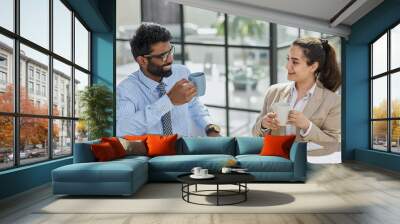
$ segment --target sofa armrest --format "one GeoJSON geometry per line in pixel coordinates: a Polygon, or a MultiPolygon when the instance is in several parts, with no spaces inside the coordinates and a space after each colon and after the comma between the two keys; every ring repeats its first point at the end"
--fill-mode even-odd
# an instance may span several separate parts
{"type": "Polygon", "coordinates": [[[307,166],[307,142],[294,142],[291,148],[290,153],[290,159],[293,163],[294,169],[293,173],[293,177],[295,181],[304,181],[306,180],[307,166]]]}
{"type": "Polygon", "coordinates": [[[95,162],[96,160],[91,150],[91,145],[94,144],[100,143],[99,139],[94,141],[85,142],[79,143],[75,143],[74,147],[73,158],[73,163],[78,163],[95,162]]]}

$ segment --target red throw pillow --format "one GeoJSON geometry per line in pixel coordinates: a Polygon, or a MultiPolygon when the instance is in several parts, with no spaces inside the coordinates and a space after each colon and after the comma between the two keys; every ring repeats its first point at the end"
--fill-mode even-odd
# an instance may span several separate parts
{"type": "Polygon", "coordinates": [[[116,159],[117,157],[114,150],[112,146],[109,142],[104,142],[97,144],[93,144],[91,145],[91,149],[97,161],[108,161],[116,159]]]}
{"type": "Polygon", "coordinates": [[[143,135],[139,136],[133,135],[125,135],[123,138],[127,140],[133,141],[138,140],[144,141],[145,142],[148,136],[149,135],[143,135]]]}
{"type": "Polygon", "coordinates": [[[283,157],[289,159],[290,157],[290,149],[296,137],[295,135],[284,136],[280,136],[266,135],[264,138],[264,142],[263,147],[260,153],[260,155],[265,156],[278,156],[283,157]]]}
{"type": "Polygon", "coordinates": [[[125,157],[126,155],[126,151],[123,146],[120,142],[118,138],[114,137],[103,137],[101,140],[101,142],[106,142],[110,143],[114,151],[117,158],[125,157]]]}
{"type": "Polygon", "coordinates": [[[176,134],[174,135],[150,135],[148,136],[146,141],[148,149],[148,156],[155,157],[153,156],[170,155],[175,155],[176,153],[176,146],[177,136],[176,134]]]}

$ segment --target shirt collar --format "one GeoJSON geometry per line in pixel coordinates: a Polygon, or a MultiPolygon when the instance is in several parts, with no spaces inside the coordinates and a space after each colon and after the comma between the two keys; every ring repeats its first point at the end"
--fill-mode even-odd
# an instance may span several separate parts
{"type": "MultiPolygon", "coordinates": [[[[313,86],[309,89],[307,93],[304,97],[304,98],[308,98],[307,99],[311,97],[314,94],[316,86],[317,83],[315,82],[313,86]]],[[[292,97],[295,93],[297,97],[297,90],[295,86],[295,82],[292,82],[291,87],[291,91],[290,89],[291,95],[292,97]]]]}
{"type": "MultiPolygon", "coordinates": [[[[149,78],[145,75],[141,69],[139,69],[138,76],[139,80],[148,88],[153,91],[158,91],[157,88],[157,87],[160,83],[153,80],[149,78]]],[[[164,82],[165,86],[169,86],[168,85],[165,79],[161,80],[164,82]]]]}

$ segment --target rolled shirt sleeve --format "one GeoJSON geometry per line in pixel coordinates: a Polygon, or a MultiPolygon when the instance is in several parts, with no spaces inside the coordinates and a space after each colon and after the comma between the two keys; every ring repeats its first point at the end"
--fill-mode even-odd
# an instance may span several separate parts
{"type": "Polygon", "coordinates": [[[205,131],[206,126],[210,124],[213,124],[213,122],[207,109],[198,98],[199,97],[194,97],[190,103],[189,107],[189,111],[192,117],[192,118],[195,122],[201,129],[205,131]]]}

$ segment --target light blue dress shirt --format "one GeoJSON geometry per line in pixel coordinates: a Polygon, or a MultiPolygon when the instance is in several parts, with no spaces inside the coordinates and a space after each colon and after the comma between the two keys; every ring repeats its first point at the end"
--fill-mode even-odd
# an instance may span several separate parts
{"type": "MultiPolygon", "coordinates": [[[[160,83],[148,78],[140,69],[130,75],[117,86],[117,136],[151,134],[163,134],[161,119],[162,116],[169,111],[171,111],[172,125],[173,133],[177,133],[180,136],[195,136],[194,130],[204,130],[207,125],[212,123],[207,109],[196,96],[188,103],[178,106],[174,106],[167,95],[160,97],[157,88],[160,83]],[[193,124],[197,126],[193,128],[193,124]]],[[[187,79],[190,73],[189,69],[182,65],[172,64],[172,76],[162,80],[165,84],[167,94],[175,83],[182,79],[187,79]]]]}

